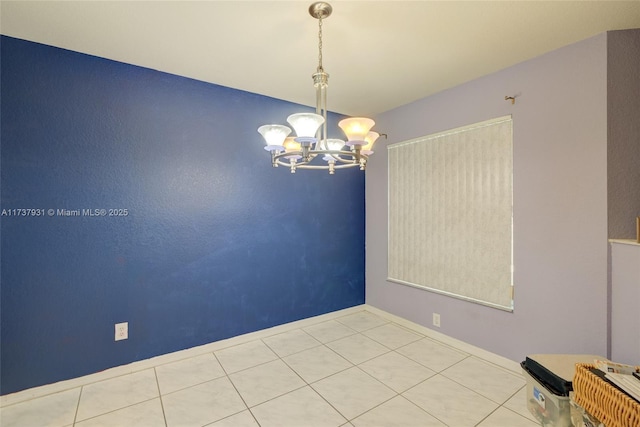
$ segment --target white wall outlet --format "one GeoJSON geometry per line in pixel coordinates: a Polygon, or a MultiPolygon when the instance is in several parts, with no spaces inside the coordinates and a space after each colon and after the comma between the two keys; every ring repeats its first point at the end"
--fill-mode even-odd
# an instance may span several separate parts
{"type": "Polygon", "coordinates": [[[440,314],[436,313],[433,313],[433,326],[439,327],[441,326],[440,321],[440,314]]]}
{"type": "Polygon", "coordinates": [[[115,341],[124,340],[128,339],[128,322],[123,322],[125,323],[121,323],[115,324],[115,341]]]}

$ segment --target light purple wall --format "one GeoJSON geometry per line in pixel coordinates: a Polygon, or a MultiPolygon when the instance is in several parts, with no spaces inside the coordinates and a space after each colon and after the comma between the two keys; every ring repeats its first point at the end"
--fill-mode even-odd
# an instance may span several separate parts
{"type": "Polygon", "coordinates": [[[431,328],[432,312],[442,315],[440,332],[517,361],[532,353],[589,353],[606,355],[607,347],[607,38],[605,33],[382,114],[377,119],[376,129],[389,135],[389,140],[379,142],[367,168],[366,181],[367,242],[366,303],[431,328]],[[387,282],[387,160],[386,145],[512,113],[514,133],[514,215],[515,311],[511,313],[401,285],[387,282]],[[508,95],[517,97],[515,105],[503,99],[508,95]]]}
{"type": "Polygon", "coordinates": [[[640,245],[611,243],[612,273],[612,334],[611,338],[612,344],[611,359],[618,362],[636,365],[640,363],[640,310],[638,310],[638,301],[640,301],[640,245]]]}

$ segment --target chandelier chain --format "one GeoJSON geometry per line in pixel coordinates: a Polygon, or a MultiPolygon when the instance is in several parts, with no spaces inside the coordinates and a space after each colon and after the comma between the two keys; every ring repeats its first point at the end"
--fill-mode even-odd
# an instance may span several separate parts
{"type": "Polygon", "coordinates": [[[318,36],[319,42],[318,46],[319,50],[318,59],[318,66],[317,71],[319,72],[323,72],[322,57],[322,27],[323,21],[322,16],[318,16],[319,23],[319,27],[318,36]]]}

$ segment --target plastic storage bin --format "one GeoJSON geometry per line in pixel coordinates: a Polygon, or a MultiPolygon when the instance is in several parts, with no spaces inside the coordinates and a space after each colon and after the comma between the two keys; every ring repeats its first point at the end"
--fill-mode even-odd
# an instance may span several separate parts
{"type": "Polygon", "coordinates": [[[569,394],[572,390],[572,380],[574,376],[576,363],[592,363],[596,359],[604,360],[603,358],[595,355],[570,355],[543,354],[528,356],[521,364],[524,375],[527,380],[527,408],[543,426],[556,427],[572,427],[571,411],[569,394]]]}

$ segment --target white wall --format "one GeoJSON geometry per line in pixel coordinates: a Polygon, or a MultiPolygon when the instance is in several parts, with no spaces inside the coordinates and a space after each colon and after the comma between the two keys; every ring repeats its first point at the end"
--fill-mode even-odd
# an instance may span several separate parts
{"type": "Polygon", "coordinates": [[[607,356],[607,36],[602,34],[382,114],[376,118],[376,129],[389,135],[388,140],[379,140],[366,172],[366,284],[366,303],[429,327],[433,311],[442,315],[440,332],[517,361],[532,353],[590,353],[607,356]],[[514,255],[515,309],[513,313],[502,311],[386,281],[387,265],[387,164],[386,145],[507,114],[513,114],[514,140],[514,255]],[[517,97],[515,105],[503,99],[508,95],[517,97]]]}
{"type": "Polygon", "coordinates": [[[611,359],[621,363],[636,364],[640,363],[640,311],[637,304],[640,299],[640,244],[636,244],[634,240],[617,241],[611,243],[612,281],[612,308],[611,359]]]}

